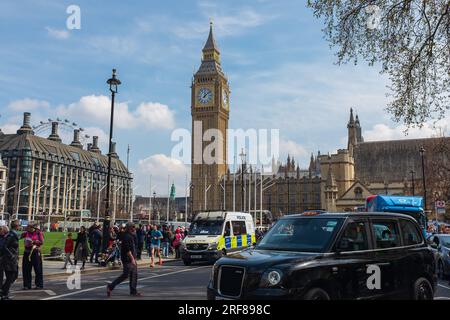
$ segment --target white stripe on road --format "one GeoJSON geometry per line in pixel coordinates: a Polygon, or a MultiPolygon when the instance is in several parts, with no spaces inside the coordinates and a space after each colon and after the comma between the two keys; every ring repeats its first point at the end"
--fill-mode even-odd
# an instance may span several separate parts
{"type": "MultiPolygon", "coordinates": [[[[52,300],[65,297],[72,296],[78,294],[92,291],[103,288],[106,289],[104,284],[103,286],[99,286],[87,289],[77,291],[69,293],[51,297],[42,299],[40,300],[52,300]]],[[[199,269],[208,267],[211,268],[211,266],[200,266],[202,267],[198,267],[190,269],[186,269],[158,275],[151,276],[143,278],[138,279],[138,281],[148,280],[149,279],[161,277],[175,274],[184,272],[193,271],[199,269]]]]}
{"type": "Polygon", "coordinates": [[[48,295],[50,296],[54,296],[57,294],[54,291],[50,290],[19,290],[15,291],[11,291],[11,293],[16,294],[24,293],[28,293],[33,292],[33,293],[40,292],[44,292],[48,295]]]}
{"type": "Polygon", "coordinates": [[[446,289],[450,290],[450,287],[445,286],[441,284],[438,284],[438,286],[439,286],[446,289]]]}

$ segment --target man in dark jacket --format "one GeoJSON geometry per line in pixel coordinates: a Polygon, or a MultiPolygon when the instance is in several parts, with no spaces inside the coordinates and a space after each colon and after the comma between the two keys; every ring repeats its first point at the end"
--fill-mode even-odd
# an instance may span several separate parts
{"type": "Polygon", "coordinates": [[[129,221],[126,226],[125,231],[121,238],[121,257],[123,268],[123,273],[109,285],[107,285],[107,296],[110,297],[112,292],[116,286],[128,278],[130,282],[130,294],[133,296],[142,296],[137,290],[137,264],[136,260],[137,254],[135,239],[136,235],[135,225],[129,221]]]}
{"type": "Polygon", "coordinates": [[[95,263],[99,263],[98,257],[101,249],[102,237],[103,237],[102,233],[100,229],[100,225],[96,224],[94,229],[91,232],[90,237],[91,241],[92,249],[90,257],[90,263],[92,263],[95,257],[95,263]]]}
{"type": "Polygon", "coordinates": [[[1,268],[4,272],[6,277],[5,281],[1,287],[1,300],[9,300],[9,291],[12,284],[14,283],[18,276],[18,261],[19,241],[19,237],[17,232],[20,226],[20,222],[18,220],[14,220],[11,224],[11,229],[6,236],[6,240],[2,249],[0,253],[0,260],[1,268]]]}

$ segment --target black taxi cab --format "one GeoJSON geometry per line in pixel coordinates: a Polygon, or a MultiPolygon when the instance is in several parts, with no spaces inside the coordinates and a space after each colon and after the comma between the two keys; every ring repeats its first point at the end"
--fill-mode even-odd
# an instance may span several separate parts
{"type": "Polygon", "coordinates": [[[214,264],[206,294],[209,300],[228,299],[294,299],[317,300],[346,299],[402,299],[425,300],[433,299],[437,281],[434,254],[428,246],[416,221],[407,215],[388,213],[316,213],[283,216],[255,246],[235,254],[224,256],[214,264]]]}

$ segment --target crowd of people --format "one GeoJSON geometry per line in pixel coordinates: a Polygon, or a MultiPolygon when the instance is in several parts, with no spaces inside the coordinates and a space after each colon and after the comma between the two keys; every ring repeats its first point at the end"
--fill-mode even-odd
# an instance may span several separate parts
{"type": "MultiPolygon", "coordinates": [[[[83,270],[87,261],[104,267],[110,263],[122,263],[125,273],[132,283],[136,269],[130,263],[137,260],[141,260],[145,249],[150,257],[150,268],[155,266],[154,258],[158,257],[160,266],[164,258],[174,255],[176,259],[181,257],[180,250],[181,243],[188,231],[183,227],[174,228],[170,225],[144,225],[140,224],[136,227],[133,223],[112,226],[108,231],[107,244],[103,242],[104,235],[102,227],[99,223],[94,223],[88,228],[81,226],[75,237],[72,232],[67,233],[64,246],[65,256],[63,270],[69,265],[76,266],[81,262],[81,270],[83,270]],[[106,245],[106,253],[101,249],[106,245]]],[[[35,222],[30,222],[20,234],[21,225],[19,220],[15,220],[10,223],[10,227],[6,226],[0,226],[0,300],[10,300],[10,288],[19,275],[19,241],[24,239],[24,249],[22,259],[23,290],[44,289],[43,265],[41,249],[44,243],[44,234],[35,222]],[[34,287],[32,287],[32,271],[34,271],[34,287]]]]}

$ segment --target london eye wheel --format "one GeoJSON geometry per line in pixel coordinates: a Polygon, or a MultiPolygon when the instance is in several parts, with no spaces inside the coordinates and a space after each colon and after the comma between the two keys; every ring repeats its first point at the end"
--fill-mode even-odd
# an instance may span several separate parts
{"type": "Polygon", "coordinates": [[[57,119],[50,119],[50,118],[46,121],[40,121],[40,123],[32,126],[33,129],[36,135],[43,137],[47,137],[51,134],[52,128],[52,123],[57,121],[58,125],[58,134],[64,143],[70,144],[73,139],[73,131],[77,128],[80,132],[79,139],[82,144],[86,145],[91,136],[85,133],[85,129],[80,126],[76,123],[67,119],[55,118],[57,119]]]}

